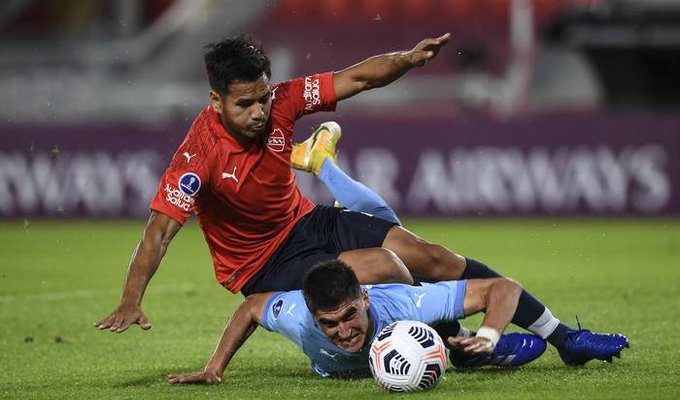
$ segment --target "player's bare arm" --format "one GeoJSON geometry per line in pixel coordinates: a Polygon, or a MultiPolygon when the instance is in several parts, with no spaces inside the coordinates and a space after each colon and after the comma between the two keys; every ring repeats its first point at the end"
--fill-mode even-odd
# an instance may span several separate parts
{"type": "Polygon", "coordinates": [[[481,311],[485,311],[482,326],[474,337],[448,337],[449,344],[463,348],[464,351],[473,353],[492,352],[498,339],[510,322],[516,310],[519,299],[522,292],[522,286],[514,280],[506,278],[495,278],[491,279],[473,279],[467,281],[467,287],[463,307],[466,316],[474,314],[481,311]]]}
{"type": "Polygon", "coordinates": [[[353,96],[363,91],[388,85],[403,75],[412,68],[423,66],[430,60],[436,57],[439,52],[450,40],[451,34],[447,33],[437,38],[427,38],[418,43],[413,49],[374,56],[334,74],[334,87],[337,100],[342,100],[353,96]]]}
{"type": "Polygon", "coordinates": [[[141,302],[146,288],[150,280],[158,268],[161,260],[165,254],[169,244],[181,227],[181,224],[163,213],[152,211],[140,242],[134,251],[127,271],[126,278],[120,302],[117,308],[105,318],[94,323],[95,327],[102,329],[108,329],[115,332],[123,332],[132,324],[137,323],[144,330],[150,329],[152,325],[141,309],[141,302]]]}
{"type": "Polygon", "coordinates": [[[254,331],[261,323],[262,314],[266,303],[273,293],[260,293],[248,296],[235,311],[224,330],[221,338],[204,370],[192,373],[184,374],[172,374],[168,376],[168,381],[172,383],[214,383],[221,382],[222,375],[233,356],[254,331]]]}

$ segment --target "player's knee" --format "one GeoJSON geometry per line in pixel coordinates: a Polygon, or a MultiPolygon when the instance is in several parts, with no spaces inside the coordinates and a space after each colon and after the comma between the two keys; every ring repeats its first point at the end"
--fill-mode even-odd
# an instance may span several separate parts
{"type": "Polygon", "coordinates": [[[425,254],[427,258],[428,271],[430,275],[430,278],[438,280],[450,280],[459,279],[465,268],[465,258],[454,253],[442,245],[427,243],[425,250],[425,254]]]}
{"type": "Polygon", "coordinates": [[[400,258],[393,251],[383,248],[376,253],[376,271],[380,277],[380,281],[384,282],[413,284],[414,282],[413,278],[409,271],[400,258]]]}

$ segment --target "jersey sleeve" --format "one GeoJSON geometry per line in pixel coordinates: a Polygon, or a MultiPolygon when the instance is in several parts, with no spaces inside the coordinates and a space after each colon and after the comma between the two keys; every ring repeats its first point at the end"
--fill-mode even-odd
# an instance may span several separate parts
{"type": "Polygon", "coordinates": [[[419,287],[412,287],[415,304],[414,310],[418,315],[418,320],[427,324],[445,320],[452,320],[464,317],[463,305],[466,291],[466,280],[459,281],[443,281],[431,284],[424,283],[419,287]]]}
{"type": "Polygon", "coordinates": [[[275,100],[284,104],[284,111],[295,120],[305,115],[321,111],[334,111],[337,103],[333,81],[333,71],[311,75],[303,78],[299,78],[279,84],[274,89],[275,100]]]}
{"type": "Polygon", "coordinates": [[[302,348],[303,344],[300,330],[304,323],[306,307],[303,299],[299,291],[291,292],[275,292],[267,301],[261,317],[262,325],[266,330],[282,334],[302,348]],[[301,300],[303,303],[299,304],[301,300]]]}
{"type": "Polygon", "coordinates": [[[413,286],[401,284],[387,284],[375,285],[376,292],[369,291],[370,298],[374,298],[374,292],[380,308],[389,316],[388,320],[415,320],[428,324],[432,324],[441,321],[458,319],[464,316],[463,305],[466,288],[466,281],[444,281],[431,284],[425,283],[420,286],[413,286]]]}
{"type": "Polygon", "coordinates": [[[151,209],[167,215],[183,225],[195,207],[195,203],[207,186],[210,179],[208,166],[209,162],[207,153],[204,149],[204,144],[196,140],[192,140],[191,132],[173,156],[169,166],[161,177],[159,187],[150,204],[151,209]]]}

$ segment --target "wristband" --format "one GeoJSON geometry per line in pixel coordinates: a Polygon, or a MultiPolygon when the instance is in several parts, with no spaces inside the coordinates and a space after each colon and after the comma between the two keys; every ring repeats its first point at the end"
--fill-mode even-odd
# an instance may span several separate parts
{"type": "Polygon", "coordinates": [[[483,326],[478,329],[478,330],[476,334],[476,337],[482,337],[487,339],[491,341],[493,345],[494,349],[497,344],[500,338],[501,334],[495,329],[487,326],[483,326]]]}

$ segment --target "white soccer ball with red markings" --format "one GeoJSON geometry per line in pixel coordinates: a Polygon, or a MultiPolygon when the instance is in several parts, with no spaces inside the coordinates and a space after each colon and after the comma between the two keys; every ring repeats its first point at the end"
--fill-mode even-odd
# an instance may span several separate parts
{"type": "Polygon", "coordinates": [[[444,344],[436,331],[422,322],[414,321],[397,321],[384,328],[376,337],[372,343],[369,356],[371,370],[375,379],[385,390],[397,392],[425,390],[435,386],[443,375],[447,365],[446,353],[444,344]]]}

